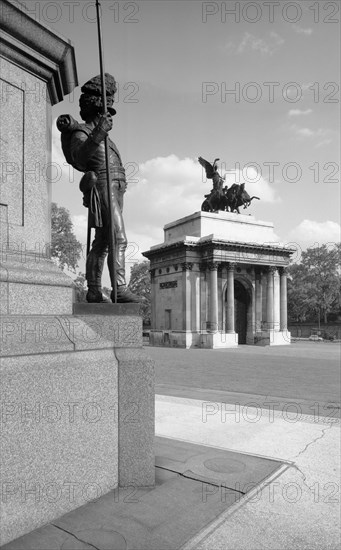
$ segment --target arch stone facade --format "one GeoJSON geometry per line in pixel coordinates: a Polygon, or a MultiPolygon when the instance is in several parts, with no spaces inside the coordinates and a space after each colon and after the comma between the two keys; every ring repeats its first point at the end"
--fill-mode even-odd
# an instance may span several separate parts
{"type": "Polygon", "coordinates": [[[160,346],[218,348],[233,347],[240,344],[259,345],[290,345],[290,334],[287,329],[287,303],[286,268],[295,249],[279,243],[272,223],[257,220],[252,216],[239,215],[225,212],[213,213],[197,212],[191,215],[168,224],[164,228],[164,242],[153,247],[143,255],[150,260],[152,313],[150,344],[160,346]]]}

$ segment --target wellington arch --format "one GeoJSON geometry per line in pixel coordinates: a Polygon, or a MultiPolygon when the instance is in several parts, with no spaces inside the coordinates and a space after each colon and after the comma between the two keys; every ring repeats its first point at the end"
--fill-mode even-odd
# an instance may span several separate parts
{"type": "Polygon", "coordinates": [[[151,280],[151,301],[152,313],[150,339],[150,345],[180,347],[217,348],[234,347],[240,345],[290,345],[290,334],[287,329],[287,277],[286,268],[295,250],[278,242],[272,223],[258,220],[252,216],[220,211],[216,213],[201,211],[167,224],[164,228],[164,242],[143,253],[150,260],[151,280]]]}

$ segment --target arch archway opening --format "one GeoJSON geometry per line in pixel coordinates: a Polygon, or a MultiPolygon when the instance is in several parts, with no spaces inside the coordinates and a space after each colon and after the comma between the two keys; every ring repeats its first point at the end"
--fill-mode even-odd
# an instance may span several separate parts
{"type": "Polygon", "coordinates": [[[249,293],[247,289],[241,281],[235,279],[234,284],[234,300],[235,322],[235,330],[238,335],[238,344],[247,344],[248,314],[248,310],[250,306],[250,297],[249,293]]]}

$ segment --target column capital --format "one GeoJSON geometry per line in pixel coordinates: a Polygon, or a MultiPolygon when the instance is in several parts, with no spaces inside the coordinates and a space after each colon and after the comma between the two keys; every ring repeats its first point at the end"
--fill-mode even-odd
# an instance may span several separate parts
{"type": "Polygon", "coordinates": [[[194,263],[188,262],[184,262],[180,265],[182,266],[182,271],[188,271],[192,270],[193,264],[194,263]]]}
{"type": "Polygon", "coordinates": [[[218,270],[219,263],[217,262],[209,262],[207,265],[209,270],[211,271],[216,270],[218,270]]]}
{"type": "Polygon", "coordinates": [[[277,267],[275,266],[268,266],[266,267],[266,271],[268,274],[272,274],[270,273],[274,274],[277,271],[277,267]]]}
{"type": "Polygon", "coordinates": [[[288,274],[288,270],[287,266],[281,266],[283,267],[279,267],[278,269],[281,276],[287,276],[288,274]]]}
{"type": "Polygon", "coordinates": [[[227,267],[226,265],[227,269],[227,270],[231,272],[232,271],[233,273],[235,269],[237,264],[235,263],[237,262],[228,262],[227,267]]]}

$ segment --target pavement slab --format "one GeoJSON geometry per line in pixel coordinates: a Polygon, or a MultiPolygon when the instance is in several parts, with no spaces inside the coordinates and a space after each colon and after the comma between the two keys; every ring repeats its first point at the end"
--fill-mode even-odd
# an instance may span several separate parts
{"type": "Polygon", "coordinates": [[[156,488],[138,488],[133,486],[114,490],[109,493],[2,547],[4,550],[178,550],[202,529],[243,498],[258,485],[283,468],[282,462],[175,440],[157,437],[156,442],[156,488]]]}
{"type": "Polygon", "coordinates": [[[334,550],[340,548],[340,422],[338,418],[333,419],[311,415],[299,415],[275,410],[270,414],[268,409],[238,407],[234,404],[218,404],[207,401],[159,395],[156,402],[156,418],[157,434],[183,441],[189,441],[238,452],[280,460],[287,464],[287,468],[271,478],[268,483],[258,485],[225,511],[184,545],[182,550],[334,550]]]}

